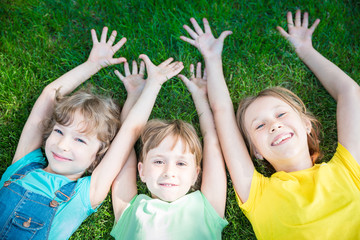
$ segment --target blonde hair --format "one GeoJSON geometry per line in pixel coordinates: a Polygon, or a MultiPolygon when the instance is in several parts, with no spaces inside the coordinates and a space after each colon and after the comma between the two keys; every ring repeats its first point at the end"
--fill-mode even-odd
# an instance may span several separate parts
{"type": "Polygon", "coordinates": [[[91,173],[99,163],[109,147],[111,142],[120,128],[120,110],[117,104],[110,98],[101,97],[94,94],[88,90],[80,90],[69,96],[60,96],[59,91],[57,91],[56,96],[54,110],[51,118],[43,122],[44,130],[44,143],[51,133],[56,123],[67,126],[73,123],[75,113],[78,112],[84,117],[84,121],[85,127],[82,132],[89,134],[96,134],[97,137],[101,144],[95,160],[89,167],[87,171],[91,173]]]}
{"type": "Polygon", "coordinates": [[[310,121],[312,126],[311,131],[307,136],[309,151],[311,158],[314,164],[321,156],[319,144],[320,124],[318,120],[309,112],[307,110],[304,104],[300,98],[295,94],[289,90],[285,88],[279,87],[273,87],[261,91],[255,96],[251,96],[244,99],[240,101],[236,116],[238,126],[249,150],[251,157],[254,158],[254,147],[246,130],[244,120],[245,113],[248,107],[257,99],[263,97],[269,96],[277,98],[283,101],[293,108],[300,116],[302,119],[306,119],[310,121]]]}
{"type": "Polygon", "coordinates": [[[168,136],[174,136],[176,141],[174,142],[174,146],[179,138],[184,142],[186,147],[184,151],[188,150],[190,152],[195,155],[196,166],[199,167],[201,166],[202,152],[202,146],[194,127],[190,124],[180,120],[165,121],[165,120],[154,119],[149,121],[146,125],[144,130],[141,135],[142,149],[141,151],[140,162],[143,162],[146,157],[147,153],[152,149],[158,147],[161,142],[168,136]]]}

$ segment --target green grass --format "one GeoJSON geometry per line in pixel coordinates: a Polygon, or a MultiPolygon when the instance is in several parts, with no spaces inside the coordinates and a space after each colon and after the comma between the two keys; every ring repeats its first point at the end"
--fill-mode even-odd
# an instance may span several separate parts
{"type": "MultiPolygon", "coordinates": [[[[0,145],[0,176],[10,164],[23,126],[36,99],[47,84],[86,60],[92,46],[90,29],[95,28],[99,34],[103,26],[108,26],[110,30],[118,30],[118,39],[124,35],[129,40],[116,56],[123,56],[129,60],[136,59],[142,53],[146,54],[157,64],[171,56],[184,62],[186,68],[192,63],[203,60],[196,49],[180,40],[179,36],[186,34],[181,25],[189,23],[190,16],[200,20],[204,17],[208,18],[216,37],[224,30],[232,30],[233,34],[226,40],[223,53],[224,71],[235,108],[239,100],[246,95],[253,94],[266,87],[280,85],[288,88],[298,94],[323,125],[323,136],[321,146],[325,154],[323,160],[330,160],[336,146],[336,123],[335,119],[336,105],[314,76],[298,58],[287,42],[275,30],[276,25],[286,27],[286,11],[294,11],[298,8],[309,11],[311,24],[317,17],[322,20],[315,32],[313,40],[315,48],[341,68],[359,83],[359,69],[358,65],[360,58],[359,44],[360,34],[360,4],[355,0],[300,1],[250,0],[187,1],[183,0],[147,1],[140,0],[126,1],[95,0],[91,1],[47,0],[1,0],[0,5],[0,145]]],[[[164,119],[179,118],[193,123],[199,130],[198,119],[191,97],[179,79],[175,78],[165,84],[159,95],[151,117],[164,119]]],[[[72,239],[111,239],[109,234],[113,223],[113,214],[109,196],[98,212],[89,217],[73,235],[72,239]]],[[[229,222],[223,233],[223,239],[255,239],[251,226],[237,205],[231,183],[229,178],[226,217],[229,222]]],[[[113,69],[122,69],[122,66],[112,66],[102,70],[88,81],[97,87],[99,93],[111,95],[122,104],[126,96],[125,90],[121,83],[113,73],[113,69]]],[[[139,192],[146,192],[142,185],[139,192]]]]}

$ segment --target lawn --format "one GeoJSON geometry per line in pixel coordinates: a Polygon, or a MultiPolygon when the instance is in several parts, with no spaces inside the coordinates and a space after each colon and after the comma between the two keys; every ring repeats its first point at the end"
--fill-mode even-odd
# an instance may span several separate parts
{"type": "MultiPolygon", "coordinates": [[[[188,66],[202,60],[200,53],[194,47],[178,39],[182,35],[188,36],[182,24],[190,24],[189,17],[194,17],[199,21],[205,17],[209,20],[215,37],[225,30],[230,30],[234,33],[226,39],[223,54],[224,73],[235,108],[242,97],[256,93],[266,87],[279,85],[289,88],[301,97],[307,106],[318,118],[322,124],[322,136],[321,147],[324,153],[323,162],[330,159],[336,147],[336,104],[309,70],[296,55],[285,39],[280,36],[275,27],[279,25],[286,29],[286,12],[301,9],[309,12],[311,24],[316,18],[322,19],[313,37],[313,46],[359,83],[360,3],[355,0],[298,1],[290,0],[286,1],[264,0],[210,1],[200,0],[196,1],[176,0],[153,1],[135,0],[126,1],[96,0],[1,0],[0,8],[0,177],[11,163],[21,131],[35,101],[45,86],[69,70],[86,61],[92,46],[90,31],[93,27],[99,35],[103,26],[108,26],[110,30],[118,30],[118,40],[123,36],[129,40],[116,56],[123,56],[130,61],[138,58],[140,54],[145,53],[157,64],[170,57],[184,62],[185,68],[182,74],[189,75],[188,66]]],[[[180,79],[175,78],[165,83],[159,95],[150,118],[181,119],[192,123],[199,132],[198,118],[190,95],[180,79]]],[[[114,219],[109,196],[97,213],[89,217],[73,235],[71,239],[111,239],[110,234],[114,219]]],[[[255,239],[251,225],[237,206],[230,178],[229,177],[226,216],[229,223],[223,233],[223,239],[255,239]]],[[[121,105],[125,101],[126,95],[125,89],[114,73],[115,68],[123,72],[123,65],[106,67],[87,82],[96,87],[98,93],[113,96],[121,105]]],[[[144,186],[140,184],[140,192],[145,193],[144,186]]]]}

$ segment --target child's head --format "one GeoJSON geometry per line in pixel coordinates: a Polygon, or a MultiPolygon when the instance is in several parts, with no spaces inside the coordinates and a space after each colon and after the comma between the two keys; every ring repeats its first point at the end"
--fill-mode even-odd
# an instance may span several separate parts
{"type": "Polygon", "coordinates": [[[109,147],[110,143],[117,133],[120,126],[120,111],[118,106],[109,98],[105,98],[95,95],[89,91],[76,91],[73,95],[62,97],[57,95],[53,114],[51,118],[44,123],[44,129],[45,151],[49,161],[49,155],[56,154],[62,155],[63,157],[70,156],[74,157],[76,151],[78,154],[83,149],[85,155],[93,156],[88,161],[88,166],[81,170],[86,171],[92,172],[101,160],[109,147]],[[55,144],[57,149],[52,151],[58,151],[55,153],[47,152],[47,147],[50,142],[55,144]],[[64,148],[69,148],[74,153],[64,153],[69,151],[64,148]],[[67,139],[69,140],[66,147],[64,143],[67,139]]]}
{"type": "Polygon", "coordinates": [[[256,96],[249,97],[242,100],[239,105],[237,113],[237,123],[248,147],[251,156],[268,160],[261,152],[266,153],[266,150],[275,149],[281,150],[281,147],[284,147],[286,153],[291,153],[292,145],[286,145],[290,140],[294,142],[293,137],[305,139],[305,143],[302,139],[298,143],[302,144],[306,144],[313,163],[320,157],[319,140],[319,130],[320,124],[312,114],[307,111],[305,106],[301,99],[292,92],[282,87],[274,87],[263,90],[256,96]],[[261,144],[257,143],[260,146],[256,146],[255,139],[262,132],[266,132],[268,139],[261,144]],[[277,135],[275,131],[280,132],[277,135]]]}
{"type": "Polygon", "coordinates": [[[152,120],[147,123],[141,136],[142,144],[142,150],[138,167],[141,180],[145,182],[153,197],[170,202],[175,200],[185,195],[196,182],[200,169],[202,154],[202,149],[200,141],[193,126],[181,120],[166,121],[160,120],[152,120]]]}

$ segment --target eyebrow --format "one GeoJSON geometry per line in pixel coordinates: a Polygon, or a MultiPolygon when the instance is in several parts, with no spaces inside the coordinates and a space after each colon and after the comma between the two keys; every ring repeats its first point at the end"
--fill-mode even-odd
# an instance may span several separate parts
{"type": "MultiPolygon", "coordinates": [[[[272,108],[272,110],[275,109],[275,110],[281,107],[285,107],[282,105],[276,105],[276,106],[272,108]]],[[[256,120],[257,122],[259,118],[257,117],[254,119],[253,120],[251,123],[251,127],[253,125],[256,120]]]]}

